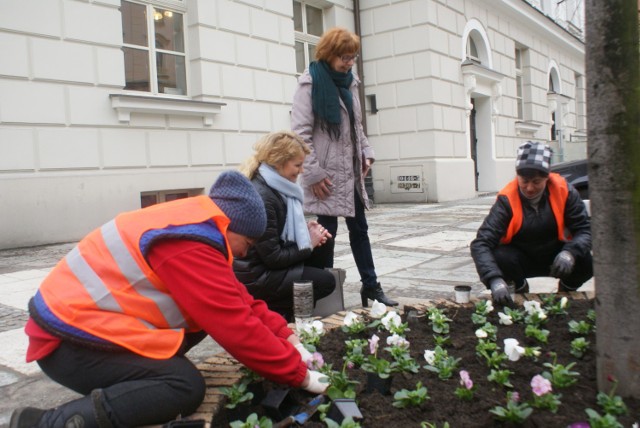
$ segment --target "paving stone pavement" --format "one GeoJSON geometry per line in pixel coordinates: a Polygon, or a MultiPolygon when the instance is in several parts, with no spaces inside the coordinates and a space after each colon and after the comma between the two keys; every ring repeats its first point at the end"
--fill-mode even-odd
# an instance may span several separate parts
{"type": "MultiPolygon", "coordinates": [[[[472,286],[472,298],[488,293],[479,281],[468,248],[471,241],[494,200],[496,195],[484,195],[473,199],[434,204],[378,204],[367,213],[370,237],[377,272],[385,292],[403,305],[419,299],[453,299],[453,286],[463,284],[472,286]]],[[[28,405],[45,408],[52,407],[75,398],[76,394],[56,384],[43,375],[36,363],[24,363],[27,340],[22,330],[27,317],[27,303],[47,273],[75,244],[66,243],[54,245],[0,251],[0,397],[0,427],[8,426],[9,417],[14,408],[28,405]]],[[[348,242],[348,232],[342,219],[336,236],[335,267],[347,270],[344,293],[346,308],[360,308],[359,277],[348,242]]],[[[213,340],[207,339],[190,351],[189,357],[197,363],[223,351],[213,340]]],[[[530,282],[531,291],[535,293],[555,291],[556,281],[551,278],[534,278],[530,282]]],[[[580,290],[593,292],[593,280],[589,280],[580,290]]]]}

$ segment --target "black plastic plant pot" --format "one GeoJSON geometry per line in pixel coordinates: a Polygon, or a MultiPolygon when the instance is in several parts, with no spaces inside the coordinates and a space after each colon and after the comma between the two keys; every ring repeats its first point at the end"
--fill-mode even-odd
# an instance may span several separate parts
{"type": "Polygon", "coordinates": [[[333,400],[331,405],[327,414],[327,418],[331,419],[340,425],[346,417],[351,417],[353,421],[361,421],[363,418],[358,406],[354,399],[341,398],[333,400]]]}
{"type": "Polygon", "coordinates": [[[392,378],[391,376],[383,379],[378,374],[374,373],[367,373],[367,379],[366,392],[371,393],[369,392],[377,391],[384,395],[389,395],[391,386],[392,378]]]}
{"type": "Polygon", "coordinates": [[[253,394],[252,402],[251,400],[252,405],[256,405],[260,404],[263,399],[264,399],[266,394],[264,388],[264,384],[263,380],[258,382],[254,382],[250,383],[247,387],[247,391],[253,394]]]}
{"type": "Polygon", "coordinates": [[[291,397],[289,389],[273,389],[268,392],[261,403],[267,414],[267,416],[273,420],[279,421],[284,419],[293,414],[298,405],[295,400],[291,397]]]}
{"type": "Polygon", "coordinates": [[[242,403],[237,405],[231,409],[226,409],[227,418],[228,422],[239,421],[245,422],[248,417],[251,413],[250,403],[242,403]]]}
{"type": "Polygon", "coordinates": [[[409,310],[407,314],[407,323],[411,326],[417,326],[420,322],[421,321],[417,311],[415,310],[409,310]]]}

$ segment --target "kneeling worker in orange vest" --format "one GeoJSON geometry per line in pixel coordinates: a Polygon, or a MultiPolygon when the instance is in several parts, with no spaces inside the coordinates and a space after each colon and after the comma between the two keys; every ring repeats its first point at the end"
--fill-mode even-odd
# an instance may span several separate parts
{"type": "Polygon", "coordinates": [[[478,231],[470,246],[472,257],[481,280],[485,286],[491,290],[492,298],[496,303],[510,305],[512,300],[506,283],[513,283],[516,293],[529,292],[527,278],[546,276],[559,278],[558,291],[574,291],[593,276],[590,222],[585,206],[577,190],[560,175],[550,172],[551,149],[547,145],[536,142],[527,142],[518,147],[516,163],[516,178],[506,185],[498,194],[496,201],[478,231]]]}
{"type": "Polygon", "coordinates": [[[232,271],[233,256],[242,256],[266,228],[266,215],[263,201],[246,178],[238,172],[226,171],[221,174],[207,195],[187,198],[121,214],[85,237],[48,275],[29,304],[30,318],[25,329],[29,339],[27,361],[36,361],[49,378],[85,396],[52,409],[44,410],[28,407],[16,410],[11,417],[10,427],[131,427],[163,423],[193,413],[202,402],[205,392],[204,378],[184,353],[208,335],[244,365],[268,379],[316,393],[322,393],[328,385],[321,381],[320,373],[307,369],[305,362],[311,356],[280,315],[269,310],[263,301],[254,300],[232,271]]]}

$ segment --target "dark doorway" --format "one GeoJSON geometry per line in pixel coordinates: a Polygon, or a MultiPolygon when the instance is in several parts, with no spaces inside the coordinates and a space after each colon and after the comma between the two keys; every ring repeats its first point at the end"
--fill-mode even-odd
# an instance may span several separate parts
{"type": "Polygon", "coordinates": [[[471,157],[473,161],[474,168],[475,186],[475,190],[478,191],[478,175],[479,177],[477,162],[477,148],[476,125],[476,117],[475,100],[471,97],[471,103],[473,107],[471,111],[470,118],[470,149],[471,157]]]}

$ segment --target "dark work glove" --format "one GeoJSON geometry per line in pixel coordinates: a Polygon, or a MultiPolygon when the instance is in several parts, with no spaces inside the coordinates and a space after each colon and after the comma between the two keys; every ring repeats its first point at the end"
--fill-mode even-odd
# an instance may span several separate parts
{"type": "Polygon", "coordinates": [[[507,284],[503,278],[497,277],[490,280],[490,287],[491,291],[492,299],[495,303],[500,304],[504,306],[512,306],[513,302],[512,298],[511,298],[507,284]]]}
{"type": "Polygon", "coordinates": [[[575,264],[575,260],[573,256],[569,251],[563,250],[556,257],[550,269],[550,275],[557,278],[561,278],[571,273],[573,270],[575,264]]]}

